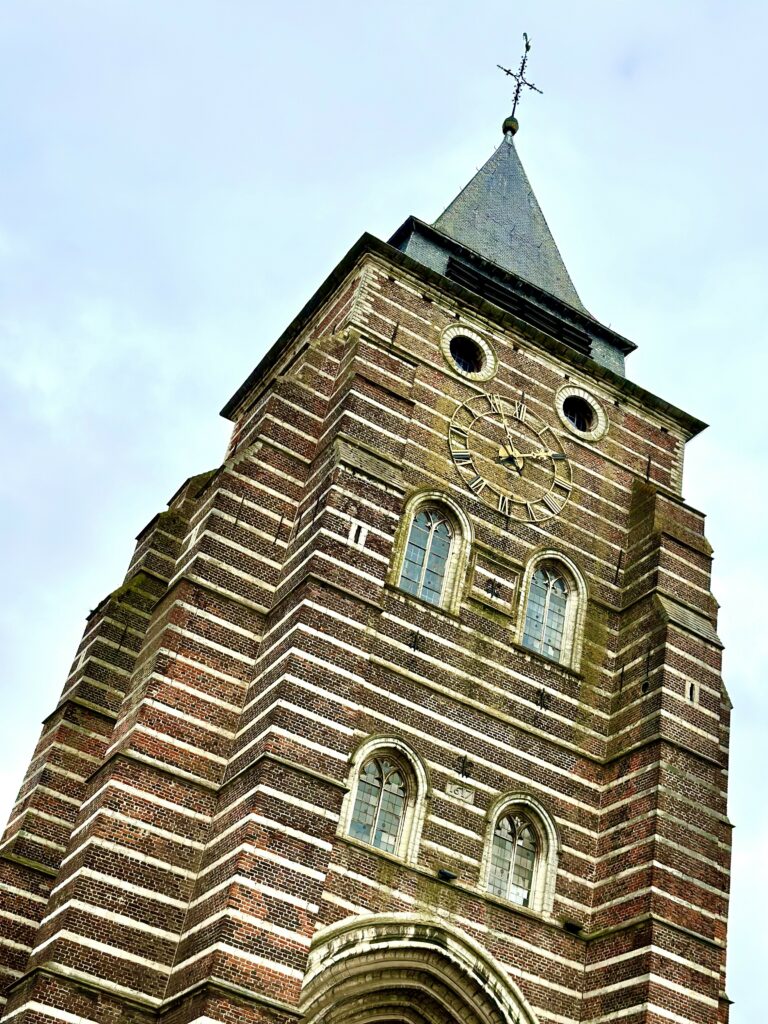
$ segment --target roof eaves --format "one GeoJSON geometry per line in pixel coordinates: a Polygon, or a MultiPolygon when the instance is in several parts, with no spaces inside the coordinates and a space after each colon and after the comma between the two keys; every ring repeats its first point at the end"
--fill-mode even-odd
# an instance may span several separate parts
{"type": "MultiPolygon", "coordinates": [[[[249,376],[221,410],[221,416],[232,419],[246,396],[266,373],[273,367],[287,347],[306,325],[318,308],[344,280],[364,254],[372,253],[394,263],[437,288],[452,293],[465,305],[475,307],[502,326],[510,326],[537,345],[594,377],[603,380],[619,392],[660,413],[679,426],[689,440],[707,428],[707,424],[550,336],[407,255],[391,245],[366,232],[360,237],[280,336],[249,376]]],[[[404,225],[391,238],[396,239],[404,225]]]]}
{"type": "Polygon", "coordinates": [[[638,345],[598,320],[583,308],[576,307],[566,302],[555,295],[540,288],[535,284],[516,274],[503,268],[427,223],[415,217],[410,217],[394,234],[390,240],[390,244],[398,245],[406,239],[410,231],[416,228],[428,237],[432,237],[455,252],[470,254],[475,262],[491,271],[497,276],[505,276],[519,288],[529,291],[542,302],[559,309],[587,325],[589,330],[595,331],[605,338],[626,356],[637,349],[638,345]]]}

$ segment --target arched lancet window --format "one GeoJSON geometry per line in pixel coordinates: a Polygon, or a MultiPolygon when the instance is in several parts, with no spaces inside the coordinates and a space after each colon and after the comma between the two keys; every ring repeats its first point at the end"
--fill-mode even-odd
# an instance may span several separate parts
{"type": "Polygon", "coordinates": [[[540,566],[535,572],[530,583],[522,641],[523,645],[559,662],[563,655],[570,588],[564,576],[551,566],[540,566]]]}
{"type": "Polygon", "coordinates": [[[344,799],[339,820],[338,834],[368,845],[412,863],[418,860],[421,832],[425,816],[426,801],[429,797],[429,782],[425,767],[417,752],[398,736],[376,736],[364,741],[351,757],[349,787],[344,799]]]}
{"type": "Polygon", "coordinates": [[[399,582],[401,589],[436,605],[441,603],[449,566],[454,530],[450,520],[437,507],[422,508],[413,519],[410,529],[399,582]]]}
{"type": "Polygon", "coordinates": [[[454,614],[459,611],[465,582],[473,535],[472,526],[465,512],[449,495],[439,491],[420,491],[415,492],[407,502],[397,534],[389,580],[392,586],[454,614]]]}
{"type": "Polygon", "coordinates": [[[529,907],[534,886],[539,850],[538,838],[532,823],[523,815],[510,815],[501,818],[497,823],[493,833],[488,882],[488,889],[493,893],[525,907],[529,907]]]}
{"type": "Polygon", "coordinates": [[[396,853],[402,832],[408,794],[405,774],[395,760],[381,756],[368,760],[359,775],[354,805],[351,817],[349,832],[351,836],[386,852],[396,853]]]}

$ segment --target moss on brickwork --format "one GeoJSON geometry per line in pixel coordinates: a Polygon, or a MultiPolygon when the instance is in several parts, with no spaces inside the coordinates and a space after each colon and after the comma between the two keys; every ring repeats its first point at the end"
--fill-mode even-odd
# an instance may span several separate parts
{"type": "Polygon", "coordinates": [[[187,489],[194,500],[199,497],[200,493],[218,471],[218,467],[193,476],[188,481],[187,489]]]}
{"type": "MultiPolygon", "coordinates": [[[[673,478],[654,408],[612,413],[609,379],[578,375],[612,414],[605,438],[562,436],[576,478],[560,513],[537,524],[515,520],[465,486],[451,457],[448,427],[459,403],[479,396],[478,382],[459,377],[440,356],[438,340],[446,326],[465,322],[497,348],[498,375],[482,388],[488,393],[523,394],[557,432],[555,396],[569,367],[495,315],[492,305],[454,307],[431,280],[429,298],[401,264],[371,269],[370,287],[353,308],[355,283],[336,282],[339,292],[249,384],[230,408],[243,418],[224,466],[189,479],[142,532],[128,576],[92,617],[67,689],[65,718],[52,722],[30,776],[28,839],[67,854],[66,890],[104,915],[53,902],[46,910],[45,955],[161,1005],[157,1018],[179,1023],[206,1015],[207,1004],[185,1004],[189,987],[216,979],[223,987],[216,1021],[264,1020],[268,1011],[248,1015],[241,995],[297,1003],[307,961],[315,979],[352,933],[332,929],[360,912],[359,935],[380,962],[392,934],[396,959],[426,938],[449,953],[440,984],[453,985],[463,949],[475,996],[490,984],[483,950],[495,956],[533,1004],[560,1020],[608,1019],[618,1006],[642,1010],[651,975],[661,976],[674,1013],[696,1017],[703,992],[714,1006],[721,965],[709,932],[726,911],[727,839],[722,840],[721,735],[707,708],[677,699],[661,664],[690,675],[711,709],[719,656],[700,613],[707,569],[700,515],[663,487],[634,479],[651,449],[657,479],[673,478]],[[392,855],[335,835],[343,794],[345,823],[356,805],[358,774],[376,740],[402,762],[408,803],[392,855]],[[417,502],[443,498],[458,530],[447,555],[442,607],[412,597],[396,587],[417,502]],[[516,804],[540,826],[532,910],[487,892],[491,835],[516,804]],[[524,646],[518,631],[526,608],[522,586],[539,558],[563,561],[569,581],[561,664],[524,646]],[[694,1002],[686,1001],[680,963],[704,966],[694,1002]],[[199,558],[181,542],[202,515],[199,558]],[[652,916],[658,935],[629,931],[640,914],[652,916]],[[702,842],[709,840],[706,886],[699,886],[702,842]],[[363,333],[333,334],[354,314],[363,333]],[[71,819],[80,825],[71,844],[63,830],[71,819]],[[434,924],[452,921],[454,940],[434,924]],[[142,927],[118,913],[124,903],[142,927]]],[[[134,1019],[119,998],[97,1014],[68,977],[62,990],[40,996],[72,1016],[101,1024],[134,1019]]],[[[352,948],[337,962],[355,975],[352,948]]],[[[20,856],[47,857],[20,845],[20,856]]]]}
{"type": "Polygon", "coordinates": [[[171,534],[177,537],[183,536],[188,524],[188,518],[175,508],[171,508],[159,514],[156,521],[155,528],[171,534]]]}
{"type": "Polygon", "coordinates": [[[383,857],[376,858],[376,867],[375,876],[376,880],[379,884],[387,889],[396,889],[402,873],[400,865],[389,860],[383,857]]]}
{"type": "Polygon", "coordinates": [[[128,604],[146,610],[151,609],[157,601],[164,587],[156,577],[142,570],[139,570],[109,595],[106,600],[120,604],[128,604]]]}
{"type": "MultiPolygon", "coordinates": [[[[430,878],[424,875],[419,875],[416,886],[414,910],[429,914],[433,914],[436,908],[449,914],[456,913],[461,909],[463,898],[450,882],[430,878]]],[[[458,865],[454,864],[450,858],[445,857],[440,866],[452,870],[458,875],[458,865]]]]}
{"type": "MultiPolygon", "coordinates": [[[[589,601],[587,606],[584,624],[584,657],[582,661],[582,680],[579,693],[579,704],[574,723],[587,727],[594,727],[594,711],[600,699],[596,692],[605,673],[605,653],[608,649],[610,638],[609,622],[610,612],[593,601],[589,601]],[[594,660],[594,652],[604,652],[603,662],[594,660]]],[[[574,734],[574,741],[578,742],[581,733],[577,730],[574,734]]]]}

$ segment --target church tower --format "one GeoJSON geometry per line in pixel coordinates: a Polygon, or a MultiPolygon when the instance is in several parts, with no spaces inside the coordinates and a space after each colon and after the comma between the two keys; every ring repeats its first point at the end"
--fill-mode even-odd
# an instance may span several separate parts
{"type": "Polygon", "coordinates": [[[495,153],[433,225],[411,216],[388,242],[363,234],[225,406],[234,431],[222,465],[186,481],[141,532],[124,582],[92,610],[64,689],[45,724],[0,847],[2,1020],[21,1024],[609,1024],[726,1024],[724,975],[730,829],[726,811],[728,719],[704,517],[682,498],[683,452],[704,424],[626,379],[623,364],[635,345],[592,317],[579,298],[519,160],[511,118],[495,153]]]}

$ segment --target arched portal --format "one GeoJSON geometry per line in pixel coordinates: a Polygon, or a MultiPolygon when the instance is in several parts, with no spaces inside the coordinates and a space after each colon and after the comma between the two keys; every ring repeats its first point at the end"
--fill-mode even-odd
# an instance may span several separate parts
{"type": "Polygon", "coordinates": [[[304,1024],[536,1024],[534,1013],[502,967],[465,933],[437,919],[411,914],[389,914],[351,918],[318,932],[313,942],[301,1002],[304,1024]]]}

